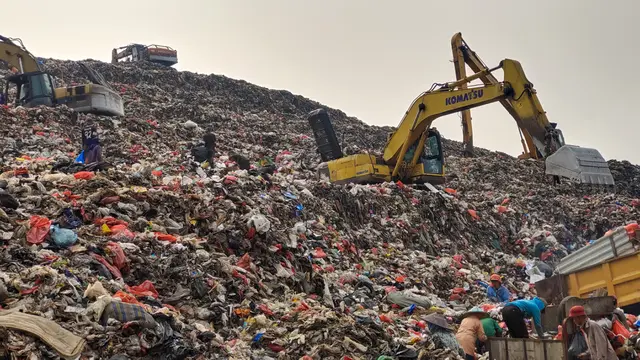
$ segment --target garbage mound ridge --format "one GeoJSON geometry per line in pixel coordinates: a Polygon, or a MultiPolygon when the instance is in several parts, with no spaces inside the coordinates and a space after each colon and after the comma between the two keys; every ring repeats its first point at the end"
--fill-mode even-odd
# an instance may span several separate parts
{"type": "MultiPolygon", "coordinates": [[[[459,353],[434,347],[423,318],[435,310],[455,321],[462,312],[486,301],[484,283],[495,272],[503,275],[512,293],[532,294],[525,266],[540,258],[551,264],[613,228],[638,220],[640,168],[625,161],[609,161],[617,186],[614,192],[563,183],[554,187],[544,180],[542,164],[478,148],[476,158],[461,158],[461,143],[445,140],[447,184],[430,188],[399,183],[335,186],[317,179],[314,172],[320,161],[305,114],[324,105],[286,91],[271,90],[226,77],[181,72],[147,63],[117,65],[88,61],[125,99],[125,118],[82,115],[76,120],[69,108],[0,108],[0,243],[0,302],[4,309],[20,309],[10,327],[10,317],[0,316],[0,341],[4,354],[42,358],[85,356],[167,359],[343,359],[416,359],[457,358],[459,353]],[[72,164],[81,147],[81,125],[90,122],[98,125],[104,157],[113,167],[98,173],[72,164]],[[209,130],[217,135],[216,163],[204,170],[190,161],[190,148],[209,130]],[[67,329],[45,335],[25,329],[25,324],[67,329]],[[231,158],[234,153],[250,159],[252,170],[240,170],[231,158]],[[411,292],[413,307],[402,303],[411,292]]],[[[390,128],[370,126],[337,110],[327,108],[341,141],[352,151],[381,151],[390,128]]],[[[86,82],[79,65],[71,61],[45,60],[46,67],[62,86],[86,82]]]]}

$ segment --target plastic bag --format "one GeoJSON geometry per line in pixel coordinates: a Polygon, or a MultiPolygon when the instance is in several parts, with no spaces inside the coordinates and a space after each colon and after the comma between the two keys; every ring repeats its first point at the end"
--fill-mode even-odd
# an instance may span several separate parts
{"type": "Polygon", "coordinates": [[[111,241],[107,243],[107,247],[110,253],[110,255],[113,265],[116,266],[120,270],[126,270],[128,266],[126,256],[121,246],[117,243],[111,241]]]}
{"type": "Polygon", "coordinates": [[[612,325],[612,332],[616,335],[620,335],[628,339],[631,335],[630,331],[617,319],[614,319],[612,325]]]}
{"type": "Polygon", "coordinates": [[[30,218],[30,228],[27,234],[27,242],[34,244],[41,244],[45,239],[48,233],[51,224],[50,220],[45,217],[35,216],[35,215],[30,218]]]}
{"type": "Polygon", "coordinates": [[[76,243],[78,238],[77,234],[73,231],[69,229],[62,229],[57,225],[51,226],[51,237],[53,241],[58,247],[65,248],[69,247],[76,243]]]}
{"type": "Polygon", "coordinates": [[[74,178],[77,179],[89,180],[93,178],[96,175],[92,172],[86,171],[81,171],[74,174],[74,178]]]}
{"type": "Polygon", "coordinates": [[[75,163],[84,163],[84,150],[82,150],[79,154],[75,160],[75,163]]]}
{"type": "Polygon", "coordinates": [[[572,341],[571,339],[571,344],[568,349],[568,354],[572,357],[577,357],[578,355],[588,351],[588,348],[584,333],[581,329],[574,335],[572,341]]]}
{"type": "Polygon", "coordinates": [[[127,286],[127,291],[136,296],[150,296],[156,298],[158,298],[159,295],[154,286],[149,280],[145,280],[144,282],[139,285],[131,287],[127,286]]]}
{"type": "Polygon", "coordinates": [[[175,243],[177,241],[177,237],[173,235],[161,233],[159,232],[155,232],[155,234],[154,234],[157,240],[162,241],[167,241],[171,243],[175,243]]]}

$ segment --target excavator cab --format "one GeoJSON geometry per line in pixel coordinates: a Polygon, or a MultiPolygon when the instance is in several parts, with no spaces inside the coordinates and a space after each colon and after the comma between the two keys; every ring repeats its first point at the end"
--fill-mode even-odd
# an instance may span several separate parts
{"type": "Polygon", "coordinates": [[[424,183],[441,184],[445,182],[444,169],[444,154],[442,146],[442,139],[440,133],[434,128],[428,130],[427,138],[424,145],[423,151],[411,175],[411,179],[413,183],[424,183]]]}
{"type": "Polygon", "coordinates": [[[7,104],[13,102],[16,106],[33,107],[41,105],[53,106],[55,102],[53,80],[49,74],[41,71],[31,72],[12,75],[5,78],[6,84],[5,83],[4,96],[7,104]],[[11,100],[9,92],[14,86],[16,90],[14,101],[11,100]]]}

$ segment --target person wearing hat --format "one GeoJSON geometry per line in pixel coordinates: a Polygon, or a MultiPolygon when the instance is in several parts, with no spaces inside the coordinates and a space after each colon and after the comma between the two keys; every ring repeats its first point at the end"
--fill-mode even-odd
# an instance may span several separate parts
{"type": "MultiPolygon", "coordinates": [[[[618,357],[603,328],[594,321],[588,318],[583,306],[578,305],[573,307],[569,311],[569,318],[575,326],[572,337],[569,341],[569,344],[572,344],[573,338],[582,332],[587,345],[588,351],[583,352],[574,356],[576,358],[582,360],[590,359],[591,360],[616,360],[618,357]]],[[[571,346],[568,351],[571,352],[571,346]]]]}
{"type": "Polygon", "coordinates": [[[456,337],[465,354],[465,360],[474,360],[477,340],[484,342],[487,340],[481,321],[481,319],[488,317],[489,315],[481,309],[477,307],[475,307],[463,314],[461,323],[457,333],[456,337]]]}
{"type": "Polygon", "coordinates": [[[429,332],[431,333],[431,338],[436,348],[441,348],[453,350],[463,357],[464,353],[453,333],[453,329],[449,326],[444,316],[438,313],[433,313],[426,316],[424,320],[428,325],[429,332]]]}
{"type": "Polygon", "coordinates": [[[487,295],[490,301],[496,303],[504,303],[509,301],[511,296],[510,292],[506,287],[502,286],[502,281],[501,276],[497,274],[493,274],[490,278],[491,284],[487,289],[487,295]]]}
{"type": "Polygon", "coordinates": [[[534,326],[539,337],[542,338],[544,333],[541,323],[541,314],[544,310],[546,306],[546,301],[540,298],[536,297],[531,300],[518,300],[507,303],[505,307],[502,310],[503,319],[506,324],[512,338],[529,338],[527,326],[525,322],[525,318],[533,318],[534,326]]]}
{"type": "MultiPolygon", "coordinates": [[[[590,359],[591,360],[616,360],[618,358],[603,328],[594,321],[588,318],[583,306],[577,305],[579,306],[574,306],[570,309],[569,316],[576,328],[573,335],[574,337],[580,332],[582,332],[587,344],[588,351],[576,355],[575,358],[582,360],[590,359]]],[[[570,339],[569,344],[571,344],[573,339],[570,339]]]]}

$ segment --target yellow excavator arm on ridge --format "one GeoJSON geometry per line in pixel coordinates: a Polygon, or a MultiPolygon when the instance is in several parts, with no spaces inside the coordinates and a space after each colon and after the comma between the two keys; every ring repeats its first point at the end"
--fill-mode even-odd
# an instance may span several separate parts
{"type": "Polygon", "coordinates": [[[0,35],[0,61],[6,63],[10,70],[21,73],[40,71],[42,71],[35,57],[24,48],[16,44],[10,39],[0,35]]]}
{"type": "MultiPolygon", "coordinates": [[[[613,185],[614,181],[607,163],[597,150],[564,144],[562,133],[549,121],[538,99],[533,85],[527,78],[520,63],[516,60],[504,59],[499,66],[489,69],[471,52],[465,52],[461,35],[457,33],[452,42],[455,54],[457,81],[443,84],[434,84],[430,90],[423,93],[413,101],[395,130],[388,138],[382,157],[364,153],[344,156],[341,151],[326,111],[313,111],[308,118],[314,132],[318,148],[327,165],[319,167],[319,172],[329,176],[330,181],[336,183],[370,183],[390,181],[443,183],[445,179],[444,159],[440,134],[430,126],[438,117],[500,101],[516,121],[526,142],[525,155],[532,158],[545,157],[545,174],[567,178],[581,183],[613,185]],[[501,67],[505,79],[500,83],[491,73],[501,67]],[[475,74],[465,77],[465,62],[478,70],[475,74]],[[486,85],[471,86],[467,84],[476,79],[481,79],[486,85]]],[[[470,116],[466,117],[465,140],[472,140],[470,116]]]]}
{"type": "Polygon", "coordinates": [[[513,108],[519,118],[527,122],[539,122],[538,118],[541,114],[533,86],[527,79],[519,62],[515,60],[504,59],[497,68],[483,70],[473,75],[445,85],[439,89],[425,92],[413,102],[395,131],[385,146],[383,158],[388,165],[395,165],[392,177],[397,177],[401,168],[415,166],[415,158],[408,165],[404,157],[409,147],[418,142],[433,121],[439,117],[464,110],[503,100],[507,101],[513,108]],[[504,81],[494,84],[476,87],[462,88],[462,84],[467,84],[473,80],[484,76],[501,67],[504,73],[504,81]]]}
{"type": "MultiPolygon", "coordinates": [[[[511,103],[505,99],[499,101],[517,123],[523,148],[523,154],[519,157],[526,158],[539,158],[545,155],[545,135],[547,127],[551,126],[541,105],[534,90],[532,94],[533,102],[538,115],[527,121],[519,117],[518,113],[513,107],[511,103]]],[[[488,68],[485,64],[463,39],[461,33],[455,33],[451,40],[453,60],[457,81],[466,77],[466,71],[465,64],[469,66],[476,74],[488,68]]],[[[473,156],[473,140],[472,121],[470,110],[466,109],[461,112],[463,132],[463,143],[465,155],[473,156]]],[[[479,78],[486,85],[496,84],[499,82],[494,75],[489,72],[479,78]]]]}

